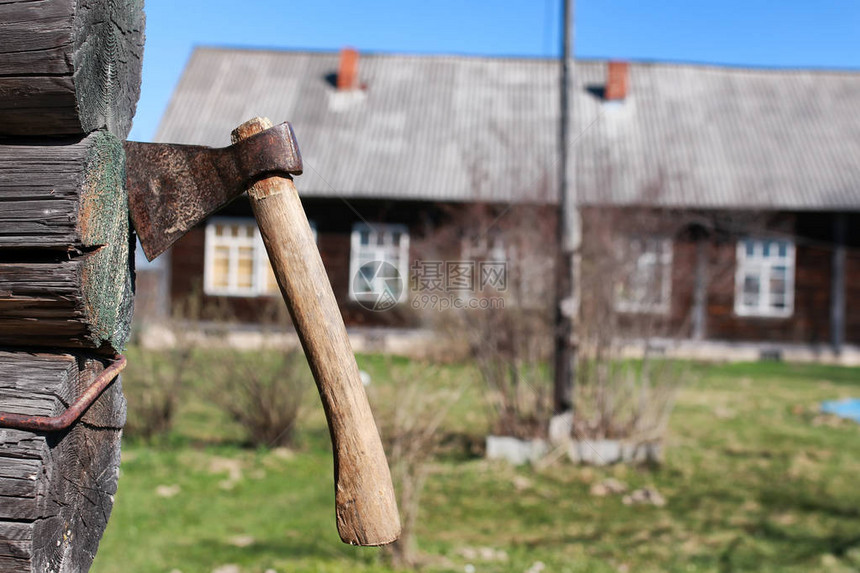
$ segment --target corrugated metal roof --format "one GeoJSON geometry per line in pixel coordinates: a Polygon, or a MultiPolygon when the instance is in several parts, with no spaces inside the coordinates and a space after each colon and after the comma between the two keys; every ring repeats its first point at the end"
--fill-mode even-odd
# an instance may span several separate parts
{"type": "MultiPolygon", "coordinates": [[[[551,202],[556,199],[559,65],[555,60],[504,58],[362,54],[358,67],[365,91],[337,92],[332,83],[338,64],[338,53],[327,53],[199,48],[193,54],[159,128],[156,141],[227,146],[231,129],[256,114],[293,123],[305,162],[305,173],[296,182],[303,195],[450,201],[551,202]]],[[[696,207],[819,210],[860,209],[860,74],[845,72],[744,69],[682,64],[631,63],[629,96],[623,103],[604,102],[600,95],[607,74],[605,61],[579,61],[574,69],[573,168],[581,203],[646,204],[696,207]]]]}

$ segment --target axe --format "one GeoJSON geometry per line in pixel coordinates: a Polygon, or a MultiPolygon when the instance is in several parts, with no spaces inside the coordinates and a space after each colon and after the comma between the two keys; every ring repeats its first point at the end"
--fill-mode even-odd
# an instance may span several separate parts
{"type": "Polygon", "coordinates": [[[345,543],[369,547],[393,542],[400,534],[400,522],[387,461],[362,384],[346,330],[307,219],[291,177],[302,173],[302,160],[295,137],[289,122],[273,127],[269,119],[254,118],[232,131],[233,145],[219,149],[198,146],[125,142],[130,216],[147,258],[151,261],[193,227],[239,195],[247,191],[274,273],[302,344],[321,397],[333,445],[337,531],[345,543]]]}

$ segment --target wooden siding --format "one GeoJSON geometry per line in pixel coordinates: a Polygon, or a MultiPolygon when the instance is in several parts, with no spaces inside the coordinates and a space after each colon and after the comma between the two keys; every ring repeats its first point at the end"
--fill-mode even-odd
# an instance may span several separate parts
{"type": "MultiPolygon", "coordinates": [[[[697,241],[705,234],[708,274],[705,338],[710,340],[818,344],[830,343],[830,316],[832,245],[828,240],[833,216],[826,214],[777,214],[758,219],[742,213],[683,213],[654,211],[646,213],[619,210],[587,209],[583,213],[586,243],[596,241],[601,228],[609,228],[607,243],[621,232],[657,233],[673,238],[671,301],[668,313],[622,313],[618,315],[620,331],[632,336],[650,335],[686,338],[692,335],[697,241]],[[772,233],[794,236],[796,249],[794,312],[786,318],[738,316],[734,309],[737,240],[743,236],[772,233]],[[704,231],[702,221],[707,219],[714,224],[704,231]]],[[[446,235],[446,215],[451,205],[386,201],[352,201],[350,205],[338,200],[306,199],[305,208],[318,233],[318,245],[336,297],[348,326],[378,326],[409,327],[419,325],[417,316],[406,303],[388,312],[370,312],[348,298],[351,225],[360,220],[355,211],[368,221],[406,224],[410,229],[410,262],[419,256],[421,240],[427,229],[440,236],[446,235]]],[[[194,294],[202,294],[204,255],[204,230],[202,226],[190,232],[173,249],[171,267],[171,293],[174,303],[194,294]]],[[[850,230],[846,264],[846,344],[860,344],[860,306],[852,302],[860,299],[860,252],[854,231],[860,218],[852,216],[848,222],[850,230]]],[[[241,298],[203,296],[203,305],[245,322],[272,321],[282,303],[274,297],[241,298]]],[[[247,204],[241,200],[232,205],[225,216],[251,216],[247,204]]],[[[552,207],[546,207],[546,224],[553,224],[552,207]]],[[[517,217],[516,206],[505,216],[517,217]]]]}
{"type": "MultiPolygon", "coordinates": [[[[411,245],[419,236],[416,231],[422,227],[416,222],[438,217],[438,210],[431,206],[382,201],[356,201],[349,204],[340,201],[320,200],[305,200],[304,205],[308,218],[317,228],[318,246],[337,300],[347,324],[351,326],[389,326],[400,327],[417,326],[416,318],[405,304],[386,312],[372,312],[349,298],[350,276],[350,238],[353,224],[359,221],[357,210],[366,221],[402,223],[410,227],[411,245]]],[[[170,292],[173,306],[194,297],[200,297],[204,320],[229,319],[241,321],[270,323],[285,319],[282,300],[273,296],[244,297],[238,296],[211,296],[204,293],[203,285],[205,250],[205,225],[200,225],[188,233],[172,247],[170,267],[170,292]]],[[[218,215],[227,217],[253,217],[246,199],[240,198],[218,215]]],[[[411,247],[410,260],[415,258],[414,247],[411,247]]]]}
{"type": "Polygon", "coordinates": [[[735,294],[736,241],[724,241],[712,246],[710,268],[717,272],[712,272],[708,292],[708,320],[707,337],[711,339],[737,341],[764,341],[821,344],[829,342],[831,252],[829,248],[805,245],[801,242],[796,243],[794,304],[794,312],[786,318],[742,316],[737,315],[734,310],[735,294]]]}

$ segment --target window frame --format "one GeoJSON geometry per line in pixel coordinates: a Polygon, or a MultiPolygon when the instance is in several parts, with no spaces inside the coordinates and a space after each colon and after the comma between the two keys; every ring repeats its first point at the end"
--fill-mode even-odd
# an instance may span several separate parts
{"type": "Polygon", "coordinates": [[[619,240],[618,247],[618,255],[622,265],[627,262],[627,258],[631,252],[630,246],[634,240],[644,241],[646,245],[653,243],[660,245],[660,252],[650,252],[644,249],[635,260],[628,261],[634,265],[634,270],[638,270],[643,257],[654,258],[653,262],[648,263],[658,268],[658,272],[662,272],[661,291],[659,300],[655,302],[638,301],[623,298],[621,287],[624,281],[619,282],[614,299],[615,310],[622,313],[653,314],[668,314],[671,308],[672,296],[672,278],[674,259],[674,242],[671,237],[662,235],[626,235],[619,240]]]}
{"type": "Polygon", "coordinates": [[[501,233],[481,233],[477,235],[470,235],[464,236],[461,240],[460,254],[463,261],[479,261],[508,262],[511,258],[508,252],[508,247],[504,238],[501,233]]]}
{"type": "MultiPolygon", "coordinates": [[[[205,295],[210,296],[250,298],[279,296],[276,280],[274,290],[268,290],[268,277],[271,267],[259,228],[254,218],[248,217],[213,217],[206,220],[204,252],[204,277],[203,286],[205,295]],[[250,287],[238,286],[238,260],[237,251],[240,246],[252,247],[252,278],[250,287]],[[215,277],[214,270],[216,247],[225,246],[230,248],[228,259],[228,287],[221,287],[214,284],[215,277]],[[239,225],[252,228],[251,237],[225,237],[216,235],[216,225],[239,225]]],[[[316,242],[317,234],[315,226],[311,221],[311,228],[316,242]]]]}
{"type": "Polygon", "coordinates": [[[405,224],[357,222],[353,224],[350,236],[349,275],[348,300],[359,302],[374,302],[376,295],[369,293],[356,293],[354,287],[354,279],[361,265],[374,260],[385,261],[395,266],[403,282],[403,286],[397,304],[404,302],[407,298],[409,270],[409,255],[410,237],[408,228],[405,224]],[[368,245],[361,245],[361,234],[364,230],[370,233],[368,240],[368,245]],[[373,237],[377,237],[383,234],[383,245],[373,245],[373,237]],[[363,249],[375,251],[372,258],[360,255],[363,249]],[[393,236],[395,232],[400,233],[400,245],[393,245],[393,236]],[[395,248],[397,252],[397,261],[396,265],[387,255],[394,252],[395,248]],[[386,237],[391,237],[391,241],[386,241],[386,237]]]}
{"type": "Polygon", "coordinates": [[[747,237],[738,240],[736,247],[735,289],[734,310],[736,315],[745,317],[784,318],[791,317],[794,313],[796,261],[796,246],[793,239],[780,237],[747,237]],[[773,294],[770,288],[764,289],[764,285],[769,285],[773,268],[781,266],[786,267],[785,286],[785,303],[783,308],[774,307],[771,300],[773,294]],[[744,284],[746,276],[756,270],[759,283],[759,302],[755,306],[747,304],[744,298],[744,284]],[[764,255],[764,243],[774,243],[778,247],[779,243],[786,243],[786,257],[764,255]],[[747,255],[747,245],[751,241],[753,245],[753,255],[747,255]]]}

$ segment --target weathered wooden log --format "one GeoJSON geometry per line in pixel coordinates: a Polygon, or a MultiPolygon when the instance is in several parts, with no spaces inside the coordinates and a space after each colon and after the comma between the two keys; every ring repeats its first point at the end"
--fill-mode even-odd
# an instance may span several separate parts
{"type": "Polygon", "coordinates": [[[54,145],[0,145],[0,346],[43,346],[93,348],[111,354],[121,350],[128,338],[132,311],[132,281],[129,259],[129,232],[127,197],[124,188],[124,155],[120,141],[107,132],[98,132],[81,139],[54,145]]]}
{"type": "Polygon", "coordinates": [[[16,135],[54,135],[87,133],[105,127],[122,139],[128,134],[139,95],[144,38],[143,0],[0,0],[0,133],[16,135]]]}
{"type": "MultiPolygon", "coordinates": [[[[112,508],[118,477],[121,429],[125,421],[125,404],[119,379],[103,393],[78,422],[65,431],[47,434],[0,428],[0,570],[7,572],[86,572],[91,564],[112,508]]],[[[20,352],[0,351],[0,410],[24,414],[52,416],[62,413],[105,367],[102,362],[82,355],[60,354],[31,354],[20,352]]]]}

